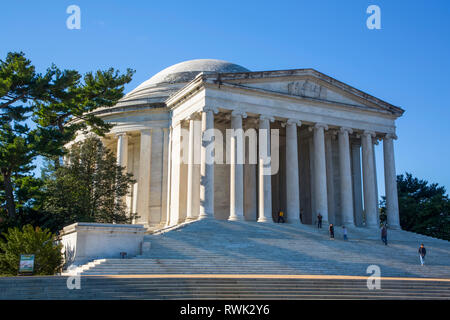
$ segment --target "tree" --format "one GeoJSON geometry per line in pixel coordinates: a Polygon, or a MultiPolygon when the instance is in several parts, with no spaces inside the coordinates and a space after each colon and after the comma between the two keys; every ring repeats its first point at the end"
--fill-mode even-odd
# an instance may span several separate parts
{"type": "Polygon", "coordinates": [[[124,84],[130,82],[134,71],[130,69],[123,75],[112,68],[106,71],[90,72],[83,76],[74,70],[60,70],[53,64],[44,75],[36,73],[34,67],[21,51],[20,53],[8,53],[4,61],[0,60],[0,170],[4,196],[4,206],[10,218],[14,219],[16,215],[16,194],[15,177],[23,177],[33,168],[32,163],[37,156],[42,156],[56,159],[64,154],[64,145],[70,141],[78,130],[90,130],[100,135],[105,134],[111,126],[95,115],[94,111],[100,107],[112,106],[123,96],[124,84]],[[32,124],[32,129],[27,124],[32,124]]]}
{"type": "Polygon", "coordinates": [[[21,229],[17,228],[10,228],[7,233],[3,233],[4,239],[0,239],[0,273],[17,275],[19,270],[20,254],[35,254],[34,274],[39,275],[52,275],[59,271],[63,267],[62,244],[55,244],[56,237],[48,230],[43,230],[38,227],[34,228],[30,225],[26,225],[21,229]]]}
{"type": "Polygon", "coordinates": [[[112,68],[105,71],[88,72],[82,77],[77,71],[71,70],[60,71],[54,65],[52,68],[54,77],[53,83],[44,99],[38,103],[34,112],[34,117],[41,130],[41,134],[50,137],[59,137],[59,147],[72,139],[77,131],[93,132],[100,136],[109,131],[111,125],[105,122],[95,114],[95,110],[102,107],[110,107],[116,104],[119,99],[123,97],[124,85],[131,81],[134,70],[128,68],[126,73],[122,75],[116,70],[112,68]]]}
{"type": "Polygon", "coordinates": [[[35,69],[30,60],[26,59],[24,53],[9,52],[4,61],[0,59],[0,124],[9,123],[12,121],[22,121],[26,119],[26,114],[33,109],[25,105],[29,100],[42,99],[49,87],[50,79],[53,75],[50,71],[44,76],[35,73],[35,69]]]}
{"type": "Polygon", "coordinates": [[[52,216],[55,224],[60,228],[68,224],[76,222],[128,223],[136,218],[136,214],[127,214],[126,209],[125,198],[134,182],[132,175],[124,172],[124,168],[118,165],[114,156],[111,151],[104,147],[99,138],[91,136],[82,141],[75,144],[71,147],[67,156],[65,165],[56,167],[50,162],[45,174],[43,210],[52,216]]]}
{"type": "MultiPolygon", "coordinates": [[[[434,183],[429,184],[426,180],[422,180],[412,176],[409,172],[397,176],[397,187],[398,193],[400,222],[402,229],[434,237],[450,240],[450,201],[444,187],[434,183]]],[[[382,206],[385,204],[385,198],[383,198],[382,206]]]]}
{"type": "Polygon", "coordinates": [[[6,207],[9,217],[15,218],[15,207],[12,178],[13,174],[31,170],[32,166],[30,165],[36,154],[34,148],[36,139],[35,132],[23,123],[28,117],[32,107],[26,104],[31,100],[37,100],[42,98],[46,90],[48,90],[51,74],[49,72],[44,76],[36,74],[34,66],[32,66],[30,61],[25,58],[23,53],[8,53],[6,60],[0,60],[0,170],[2,177],[4,188],[6,207]]]}

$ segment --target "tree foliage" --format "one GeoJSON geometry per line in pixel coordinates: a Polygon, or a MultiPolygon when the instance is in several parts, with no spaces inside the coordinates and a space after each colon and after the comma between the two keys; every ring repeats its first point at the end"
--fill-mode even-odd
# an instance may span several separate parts
{"type": "Polygon", "coordinates": [[[6,274],[17,275],[19,270],[20,254],[35,254],[34,274],[39,275],[52,275],[61,270],[63,265],[62,244],[56,244],[56,237],[48,230],[43,230],[38,227],[34,228],[30,225],[26,225],[21,229],[17,228],[10,228],[7,233],[3,234],[5,239],[0,239],[0,273],[6,274]]]}
{"type": "Polygon", "coordinates": [[[126,212],[125,198],[131,189],[131,185],[135,182],[130,174],[124,172],[124,168],[117,164],[115,156],[102,143],[99,138],[91,136],[82,141],[75,144],[71,147],[66,159],[65,165],[56,167],[51,162],[47,170],[43,188],[44,198],[42,210],[51,215],[56,224],[62,227],[71,223],[80,222],[125,223],[130,223],[136,216],[126,212]]]}
{"type": "MultiPolygon", "coordinates": [[[[426,235],[443,239],[450,240],[450,201],[444,187],[434,183],[429,184],[428,181],[413,177],[411,173],[407,173],[397,176],[397,184],[399,204],[400,223],[403,230],[410,231],[426,235]]],[[[382,200],[384,205],[385,199],[382,200]]]]}
{"type": "Polygon", "coordinates": [[[17,194],[20,190],[16,184],[24,175],[30,175],[33,161],[39,156],[51,158],[64,155],[64,145],[73,139],[76,132],[89,130],[103,136],[111,126],[95,115],[95,109],[114,105],[123,95],[124,85],[130,82],[134,71],[129,68],[124,75],[112,68],[105,71],[88,72],[83,77],[77,70],[60,70],[54,65],[48,68],[45,74],[36,73],[35,68],[22,52],[9,52],[4,60],[0,60],[0,168],[1,180],[0,193],[1,207],[5,208],[10,219],[16,219],[17,194]]]}
{"type": "Polygon", "coordinates": [[[0,124],[9,123],[13,120],[18,121],[25,120],[27,112],[31,111],[32,107],[24,105],[30,100],[38,100],[43,98],[44,94],[49,88],[50,79],[52,75],[50,71],[44,76],[36,73],[35,69],[30,60],[26,59],[24,53],[9,52],[5,60],[0,60],[0,124]]]}

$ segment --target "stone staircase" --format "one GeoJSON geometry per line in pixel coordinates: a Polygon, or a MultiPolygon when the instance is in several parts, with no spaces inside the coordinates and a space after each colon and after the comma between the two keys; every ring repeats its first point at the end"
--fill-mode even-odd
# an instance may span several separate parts
{"type": "Polygon", "coordinates": [[[340,227],[335,227],[335,240],[330,240],[326,229],[319,230],[313,226],[247,222],[228,222],[208,219],[157,232],[145,237],[143,248],[148,248],[142,255],[129,259],[98,259],[72,270],[65,275],[81,274],[81,289],[69,290],[66,284],[67,276],[42,277],[0,278],[0,299],[450,299],[450,242],[398,230],[388,230],[388,247],[381,243],[378,229],[348,228],[349,241],[343,241],[340,227]],[[367,268],[370,264],[380,266],[382,280],[380,290],[368,290],[367,285],[367,268]],[[417,250],[421,242],[427,247],[426,266],[420,266],[417,250]]]}
{"type": "Polygon", "coordinates": [[[284,279],[270,278],[266,279],[230,278],[148,278],[141,276],[131,278],[97,277],[81,276],[81,289],[68,290],[66,284],[66,277],[54,276],[56,277],[0,278],[0,299],[30,299],[69,300],[144,299],[249,299],[258,300],[269,299],[273,300],[286,299],[392,299],[450,299],[450,283],[441,281],[397,280],[381,280],[381,290],[369,290],[366,285],[366,280],[354,279],[284,279]]]}
{"type": "Polygon", "coordinates": [[[372,265],[379,265],[382,277],[415,277],[450,278],[450,242],[403,231],[389,230],[387,247],[379,240],[379,231],[361,228],[352,228],[348,229],[349,241],[343,241],[340,227],[336,227],[335,240],[329,239],[327,230],[306,225],[264,224],[249,222],[233,222],[213,220],[204,220],[189,224],[177,229],[155,235],[146,235],[144,242],[150,242],[150,249],[142,255],[131,259],[104,259],[81,273],[85,275],[105,275],[188,274],[239,274],[344,275],[367,276],[367,266],[372,265]],[[417,250],[422,241],[427,249],[426,266],[420,266],[417,250]]]}

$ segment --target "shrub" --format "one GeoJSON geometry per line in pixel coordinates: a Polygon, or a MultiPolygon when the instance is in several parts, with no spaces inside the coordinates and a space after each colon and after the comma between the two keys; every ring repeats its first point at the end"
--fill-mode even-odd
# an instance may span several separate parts
{"type": "Polygon", "coordinates": [[[52,275],[61,270],[63,264],[62,245],[55,242],[55,236],[47,229],[42,230],[38,227],[34,228],[30,225],[26,225],[22,229],[16,228],[9,228],[7,233],[3,233],[4,239],[0,239],[0,273],[6,274],[17,275],[19,270],[20,254],[35,254],[34,271],[34,275],[52,275]]]}

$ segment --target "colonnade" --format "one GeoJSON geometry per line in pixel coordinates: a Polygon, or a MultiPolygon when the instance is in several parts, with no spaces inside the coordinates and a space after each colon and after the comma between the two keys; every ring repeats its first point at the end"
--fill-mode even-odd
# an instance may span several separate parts
{"type": "MultiPolygon", "coordinates": [[[[326,132],[332,130],[337,134],[338,144],[339,195],[342,224],[348,226],[361,225],[360,217],[354,215],[354,209],[358,204],[358,198],[363,198],[366,227],[377,227],[379,224],[374,146],[375,139],[383,139],[383,146],[387,220],[390,228],[400,228],[398,212],[398,204],[393,140],[397,137],[390,133],[376,133],[372,131],[346,127],[338,127],[323,123],[302,123],[301,119],[278,119],[286,129],[286,148],[285,165],[287,169],[285,178],[286,188],[286,222],[291,223],[301,223],[300,212],[302,205],[300,198],[298,131],[300,126],[307,126],[312,135],[312,151],[313,171],[311,184],[314,195],[312,207],[314,216],[321,213],[324,223],[328,223],[328,205],[326,143],[326,132]],[[362,150],[362,161],[360,161],[359,147],[355,148],[350,142],[350,136],[360,139],[362,150]],[[362,184],[362,191],[353,186],[362,184]]],[[[212,137],[203,134],[214,128],[217,109],[205,107],[199,114],[194,114],[187,118],[189,122],[188,148],[186,157],[187,165],[186,191],[180,183],[181,177],[180,165],[181,161],[181,123],[172,124],[166,165],[167,173],[167,224],[180,224],[179,207],[186,205],[186,219],[206,219],[214,217],[215,177],[214,153],[210,151],[212,137]],[[197,174],[194,159],[198,142],[194,139],[195,121],[201,120],[202,141],[200,147],[200,170],[197,174]],[[185,190],[186,198],[180,196],[185,190]],[[197,209],[199,214],[193,214],[197,209]],[[199,202],[198,209],[195,203],[199,202]]],[[[271,125],[275,120],[273,116],[259,115],[257,119],[258,127],[258,173],[257,194],[258,222],[272,222],[272,194],[270,170],[270,133],[271,125]]],[[[229,187],[229,220],[234,221],[244,220],[244,173],[245,145],[243,134],[231,135],[230,146],[230,164],[229,184],[222,187],[229,187]]],[[[142,130],[141,135],[138,186],[138,211],[142,211],[148,203],[150,172],[152,148],[148,130],[142,130]]],[[[117,160],[120,165],[127,167],[127,135],[121,132],[117,137],[117,160]]],[[[231,130],[243,132],[243,119],[247,118],[247,113],[237,110],[230,110],[231,130]]]]}

